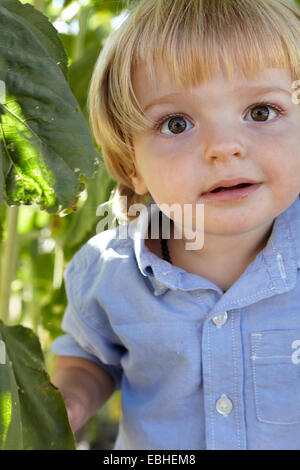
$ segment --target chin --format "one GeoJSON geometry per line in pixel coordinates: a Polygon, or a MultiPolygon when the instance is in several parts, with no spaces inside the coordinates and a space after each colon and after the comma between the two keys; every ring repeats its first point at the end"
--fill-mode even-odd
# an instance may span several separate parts
{"type": "Polygon", "coordinates": [[[250,231],[256,227],[255,223],[250,223],[250,221],[245,221],[244,223],[232,222],[224,222],[224,224],[220,224],[213,226],[206,224],[204,229],[206,233],[212,233],[220,235],[238,235],[238,234],[250,231]]]}

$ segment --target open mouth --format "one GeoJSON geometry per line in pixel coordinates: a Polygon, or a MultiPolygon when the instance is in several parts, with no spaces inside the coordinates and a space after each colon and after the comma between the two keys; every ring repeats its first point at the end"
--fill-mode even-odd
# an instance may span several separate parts
{"type": "Polygon", "coordinates": [[[249,183],[243,183],[235,186],[229,187],[220,187],[215,189],[210,192],[213,193],[220,192],[224,191],[237,189],[246,187],[251,186],[253,185],[249,183]]]}

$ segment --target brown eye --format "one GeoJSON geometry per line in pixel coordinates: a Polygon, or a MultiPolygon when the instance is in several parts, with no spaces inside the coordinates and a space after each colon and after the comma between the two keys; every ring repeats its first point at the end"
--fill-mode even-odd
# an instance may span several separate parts
{"type": "Polygon", "coordinates": [[[183,132],[186,128],[186,123],[184,118],[180,117],[174,117],[176,118],[169,119],[168,122],[168,128],[170,132],[177,134],[183,132]]]}
{"type": "Polygon", "coordinates": [[[270,112],[268,108],[268,106],[260,106],[262,105],[254,107],[251,111],[251,117],[256,121],[266,121],[268,118],[270,114],[270,112]]]}
{"type": "Polygon", "coordinates": [[[172,114],[174,115],[169,115],[164,117],[155,125],[155,129],[159,130],[161,134],[168,135],[178,135],[191,128],[192,126],[189,120],[183,116],[172,114]]]}

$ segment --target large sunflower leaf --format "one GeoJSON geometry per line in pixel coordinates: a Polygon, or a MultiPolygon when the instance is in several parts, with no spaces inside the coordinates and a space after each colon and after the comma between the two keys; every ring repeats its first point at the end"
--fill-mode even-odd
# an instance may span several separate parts
{"type": "Polygon", "coordinates": [[[17,386],[14,375],[7,356],[6,346],[0,332],[0,450],[23,450],[22,427],[21,416],[19,399],[17,391],[17,386]]]}
{"type": "Polygon", "coordinates": [[[86,122],[65,78],[66,64],[63,47],[56,31],[49,22],[48,18],[28,5],[23,5],[16,0],[0,0],[0,79],[5,86],[5,100],[0,105],[0,145],[2,153],[2,175],[4,198],[8,204],[40,204],[42,208],[52,213],[70,206],[84,186],[79,175],[90,179],[98,168],[100,157],[94,146],[92,138],[86,122]]]}
{"type": "Polygon", "coordinates": [[[41,12],[29,4],[22,4],[18,1],[14,0],[1,0],[0,4],[11,13],[22,18],[23,23],[32,31],[46,50],[48,54],[60,67],[66,78],[68,74],[68,58],[63,46],[62,42],[54,27],[47,17],[43,15],[41,17],[41,12]]]}
{"type": "Polygon", "coordinates": [[[20,325],[14,326],[7,326],[0,320],[0,450],[7,450],[68,450],[75,449],[74,437],[70,427],[63,398],[60,392],[51,384],[49,376],[44,369],[43,356],[39,341],[33,331],[20,325]]]}

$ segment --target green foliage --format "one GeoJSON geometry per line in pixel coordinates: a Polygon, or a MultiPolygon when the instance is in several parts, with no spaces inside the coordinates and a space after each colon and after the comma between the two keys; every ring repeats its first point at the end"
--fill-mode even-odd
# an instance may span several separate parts
{"type": "Polygon", "coordinates": [[[5,85],[5,101],[0,105],[1,127],[1,144],[0,148],[2,159],[0,186],[0,198],[4,197],[7,204],[39,204],[50,212],[56,212],[71,205],[79,192],[83,190],[83,183],[79,181],[79,174],[88,178],[92,176],[98,167],[99,156],[94,146],[85,120],[66,80],[67,72],[67,59],[60,38],[46,16],[34,9],[29,5],[23,5],[16,0],[0,0],[0,79],[5,85]]]}
{"type": "MultiPolygon", "coordinates": [[[[0,449],[74,449],[74,439],[69,426],[62,396],[51,384],[43,362],[41,347],[34,332],[38,333],[45,356],[46,368],[53,373],[53,356],[49,350],[53,339],[62,334],[60,327],[67,301],[62,274],[69,259],[95,233],[99,218],[96,214],[97,206],[108,200],[116,184],[108,175],[94,144],[88,127],[86,101],[88,88],[93,68],[104,41],[111,29],[110,20],[126,6],[126,2],[120,1],[93,0],[80,7],[75,17],[65,22],[66,25],[78,20],[80,32],[59,34],[51,23],[60,17],[69,4],[77,5],[77,0],[65,2],[60,9],[49,0],[22,0],[23,4],[15,0],[0,0],[0,80],[5,83],[6,100],[0,99],[0,205],[0,249],[1,261],[5,260],[9,241],[16,238],[14,260],[10,264],[10,272],[0,272],[0,283],[11,282],[7,319],[9,325],[19,323],[19,327],[0,324],[0,449]],[[11,205],[19,205],[17,223],[14,234],[7,223],[11,205]],[[1,348],[5,344],[6,362],[1,364],[1,348]],[[27,2],[42,10],[43,14],[27,2]],[[31,326],[33,331],[21,325],[31,326]]],[[[113,443],[120,412],[120,394],[114,394],[107,404],[83,430],[97,449],[113,443]],[[99,418],[110,437],[106,438],[106,431],[96,435],[99,428],[96,423],[99,418]]],[[[0,319],[3,313],[0,301],[0,319]]]]}
{"type": "MultiPolygon", "coordinates": [[[[16,0],[1,0],[0,4],[1,8],[1,16],[2,24],[8,18],[12,21],[12,26],[21,20],[21,23],[23,32],[22,37],[24,38],[31,36],[30,48],[30,52],[35,52],[34,47],[39,52],[40,46],[43,46],[50,58],[57,63],[67,79],[68,67],[68,59],[64,49],[62,47],[61,41],[55,29],[49,21],[47,17],[42,15],[41,13],[28,4],[22,5],[16,0]],[[32,41],[32,33],[34,36],[34,41],[32,41]]],[[[17,47],[18,43],[11,42],[13,47],[17,47]]]]}
{"type": "Polygon", "coordinates": [[[95,233],[95,224],[99,222],[95,217],[97,208],[99,204],[99,202],[108,200],[112,191],[115,187],[115,182],[110,179],[104,165],[102,165],[101,169],[90,183],[88,187],[88,196],[86,201],[82,207],[77,212],[74,216],[70,227],[63,238],[63,243],[65,247],[79,247],[83,241],[89,239],[91,233],[95,233]]]}
{"type": "Polygon", "coordinates": [[[0,321],[0,339],[1,343],[0,366],[0,449],[10,450],[17,449],[29,450],[31,449],[52,450],[64,449],[68,450],[75,449],[75,444],[72,432],[69,425],[63,399],[59,391],[51,384],[49,376],[44,369],[43,356],[38,339],[31,330],[20,325],[12,327],[7,327],[0,321]]]}

